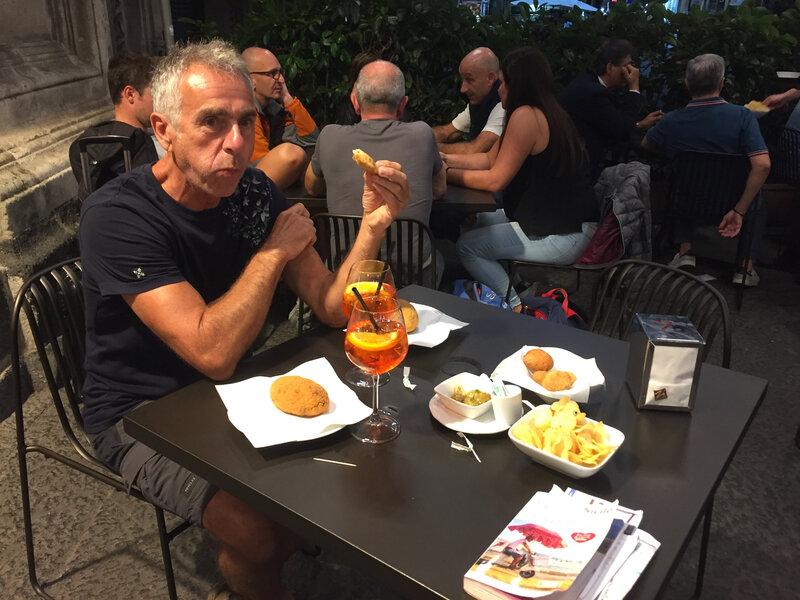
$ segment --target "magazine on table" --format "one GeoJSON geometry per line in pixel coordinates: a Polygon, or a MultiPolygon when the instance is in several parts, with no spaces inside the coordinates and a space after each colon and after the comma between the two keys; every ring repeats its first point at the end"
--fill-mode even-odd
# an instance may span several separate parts
{"type": "Polygon", "coordinates": [[[464,590],[474,598],[492,600],[517,600],[547,597],[562,600],[592,600],[602,597],[606,600],[624,596],[638,577],[638,573],[631,578],[630,573],[643,569],[648,559],[642,563],[642,551],[637,560],[630,559],[637,547],[642,511],[634,511],[572,489],[564,491],[555,486],[550,492],[537,492],[478,559],[464,576],[464,590]],[[631,584],[619,595],[628,580],[631,584]]]}

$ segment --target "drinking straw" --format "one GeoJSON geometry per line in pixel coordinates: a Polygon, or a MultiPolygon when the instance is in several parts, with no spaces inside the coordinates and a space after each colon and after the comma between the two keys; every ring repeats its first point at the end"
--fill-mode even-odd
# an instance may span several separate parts
{"type": "Polygon", "coordinates": [[[369,308],[366,304],[363,298],[356,287],[353,285],[352,290],[358,301],[369,318],[370,321],[377,331],[381,331],[381,329],[375,320],[369,308]]]}
{"type": "Polygon", "coordinates": [[[379,278],[375,294],[378,295],[380,292],[380,290],[384,281],[385,276],[388,271],[388,269],[381,271],[379,278]]]}

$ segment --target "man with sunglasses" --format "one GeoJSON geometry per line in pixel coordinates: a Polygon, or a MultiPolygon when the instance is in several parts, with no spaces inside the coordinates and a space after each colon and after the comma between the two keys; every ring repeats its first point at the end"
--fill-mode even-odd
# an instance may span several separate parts
{"type": "Polygon", "coordinates": [[[255,135],[255,146],[250,161],[251,165],[265,172],[280,189],[284,190],[295,182],[305,169],[308,159],[304,148],[315,144],[319,132],[316,123],[298,98],[292,96],[287,87],[284,72],[276,56],[266,48],[250,47],[243,51],[242,55],[251,77],[258,111],[255,135]]]}

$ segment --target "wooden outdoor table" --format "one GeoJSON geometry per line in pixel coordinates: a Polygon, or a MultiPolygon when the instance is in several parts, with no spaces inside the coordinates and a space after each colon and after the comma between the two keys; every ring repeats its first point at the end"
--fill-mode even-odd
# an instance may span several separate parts
{"type": "MultiPolygon", "coordinates": [[[[642,526],[663,544],[628,597],[643,599],[656,598],[673,572],[707,501],[711,499],[764,394],[767,381],[707,364],[702,365],[695,407],[691,413],[637,411],[624,383],[628,343],[489,307],[413,285],[399,295],[432,306],[470,324],[433,349],[411,347],[403,366],[410,366],[414,391],[403,388],[399,368],[381,391],[382,404],[397,407],[402,431],[396,441],[376,446],[359,443],[344,430],[316,440],[257,449],[229,422],[213,383],[203,380],[134,411],[125,418],[125,431],[248,503],[408,598],[468,598],[462,590],[462,576],[535,491],[571,487],[645,511],[642,526]],[[449,446],[458,437],[431,417],[428,406],[435,385],[451,375],[461,357],[479,364],[487,374],[504,358],[525,344],[563,347],[585,357],[594,357],[606,380],[605,388],[592,392],[586,412],[623,431],[627,439],[603,470],[588,479],[576,480],[546,469],[516,450],[506,435],[470,436],[483,463],[449,446]],[[313,456],[357,464],[353,468],[314,461],[313,456]]],[[[303,335],[261,354],[239,368],[235,378],[281,374],[304,362],[324,355],[341,377],[350,366],[343,350],[343,331],[330,329],[303,335]]],[[[525,391],[523,396],[539,404],[534,393],[525,391]]],[[[358,393],[369,404],[369,391],[358,393]]]]}

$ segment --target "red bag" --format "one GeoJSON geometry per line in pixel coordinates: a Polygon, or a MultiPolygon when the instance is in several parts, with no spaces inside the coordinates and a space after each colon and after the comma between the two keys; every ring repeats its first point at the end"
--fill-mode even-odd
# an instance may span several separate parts
{"type": "Polygon", "coordinates": [[[611,262],[622,256],[624,249],[619,222],[613,212],[610,210],[599,226],[586,249],[578,260],[576,264],[603,264],[611,262]]]}

